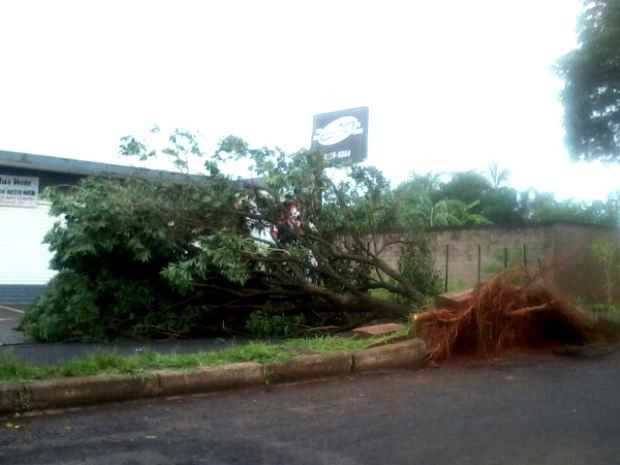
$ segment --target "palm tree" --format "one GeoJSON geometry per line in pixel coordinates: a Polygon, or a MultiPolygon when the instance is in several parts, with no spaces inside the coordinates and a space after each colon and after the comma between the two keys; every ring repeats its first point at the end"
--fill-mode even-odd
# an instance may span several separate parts
{"type": "Polygon", "coordinates": [[[500,170],[497,162],[494,162],[488,165],[489,173],[489,179],[491,183],[493,190],[500,188],[503,184],[507,182],[510,176],[509,170],[505,169],[500,170]]]}

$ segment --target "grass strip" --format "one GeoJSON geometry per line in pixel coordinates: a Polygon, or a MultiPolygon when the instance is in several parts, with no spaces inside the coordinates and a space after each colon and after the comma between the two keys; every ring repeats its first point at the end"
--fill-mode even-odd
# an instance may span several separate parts
{"type": "Polygon", "coordinates": [[[151,351],[146,351],[131,355],[122,355],[115,352],[105,351],[97,352],[69,361],[47,366],[35,364],[20,359],[11,354],[0,354],[0,382],[17,382],[41,379],[53,379],[77,376],[127,374],[139,376],[150,370],[167,368],[176,369],[193,369],[203,366],[209,366],[240,362],[265,362],[286,360],[296,355],[355,351],[382,344],[407,336],[412,329],[408,324],[403,329],[389,335],[359,340],[334,336],[320,336],[309,338],[292,339],[278,344],[274,344],[262,341],[256,341],[241,345],[234,345],[228,348],[216,351],[204,351],[186,354],[178,353],[168,353],[164,354],[151,351]]]}

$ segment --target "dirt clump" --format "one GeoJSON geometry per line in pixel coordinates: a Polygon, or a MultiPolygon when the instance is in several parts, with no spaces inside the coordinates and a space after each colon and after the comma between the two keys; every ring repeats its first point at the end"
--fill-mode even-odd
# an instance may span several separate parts
{"type": "Polygon", "coordinates": [[[600,331],[600,326],[594,315],[574,304],[546,286],[541,278],[532,275],[524,268],[509,270],[482,284],[472,290],[466,299],[460,298],[466,303],[456,308],[437,308],[416,314],[412,318],[415,323],[421,326],[420,336],[426,341],[430,361],[440,361],[456,354],[465,354],[486,357],[517,349],[526,350],[554,349],[560,346],[573,346],[578,347],[600,342],[610,336],[600,331]]]}

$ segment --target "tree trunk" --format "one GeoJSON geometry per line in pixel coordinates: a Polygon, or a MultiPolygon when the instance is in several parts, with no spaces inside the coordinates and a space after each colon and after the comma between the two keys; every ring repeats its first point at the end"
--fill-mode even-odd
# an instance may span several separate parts
{"type": "Polygon", "coordinates": [[[400,318],[405,317],[411,312],[410,308],[404,305],[378,298],[365,294],[341,294],[322,287],[311,285],[307,285],[303,287],[309,294],[324,298],[335,306],[331,309],[326,309],[326,311],[339,311],[351,313],[362,313],[366,312],[371,313],[378,318],[400,318]]]}

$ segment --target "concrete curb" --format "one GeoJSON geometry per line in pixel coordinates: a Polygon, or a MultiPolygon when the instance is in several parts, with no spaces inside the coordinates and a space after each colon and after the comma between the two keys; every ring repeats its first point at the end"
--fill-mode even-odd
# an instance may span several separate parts
{"type": "Polygon", "coordinates": [[[399,368],[418,368],[423,365],[427,354],[424,342],[419,339],[411,339],[406,341],[368,349],[358,352],[300,356],[284,362],[250,363],[238,363],[187,370],[156,370],[143,377],[136,377],[129,375],[74,377],[55,380],[35,381],[22,384],[0,383],[0,413],[9,413],[30,410],[40,410],[87,405],[143,398],[152,398],[217,391],[313,378],[322,378],[358,372],[399,368]]]}
{"type": "Polygon", "coordinates": [[[264,365],[259,363],[237,363],[225,365],[204,367],[189,371],[169,370],[162,370],[155,372],[159,382],[159,391],[158,395],[163,396],[190,394],[246,387],[262,384],[264,380],[264,365]]]}
{"type": "Polygon", "coordinates": [[[274,383],[332,376],[340,374],[352,373],[353,362],[352,353],[336,353],[334,354],[310,355],[297,357],[285,362],[270,362],[265,364],[265,382],[270,384],[274,383]]]}
{"type": "Polygon", "coordinates": [[[420,339],[410,339],[410,340],[367,349],[353,354],[353,371],[363,372],[373,370],[401,368],[412,367],[412,368],[421,367],[424,363],[426,356],[426,349],[424,341],[420,339]]]}

